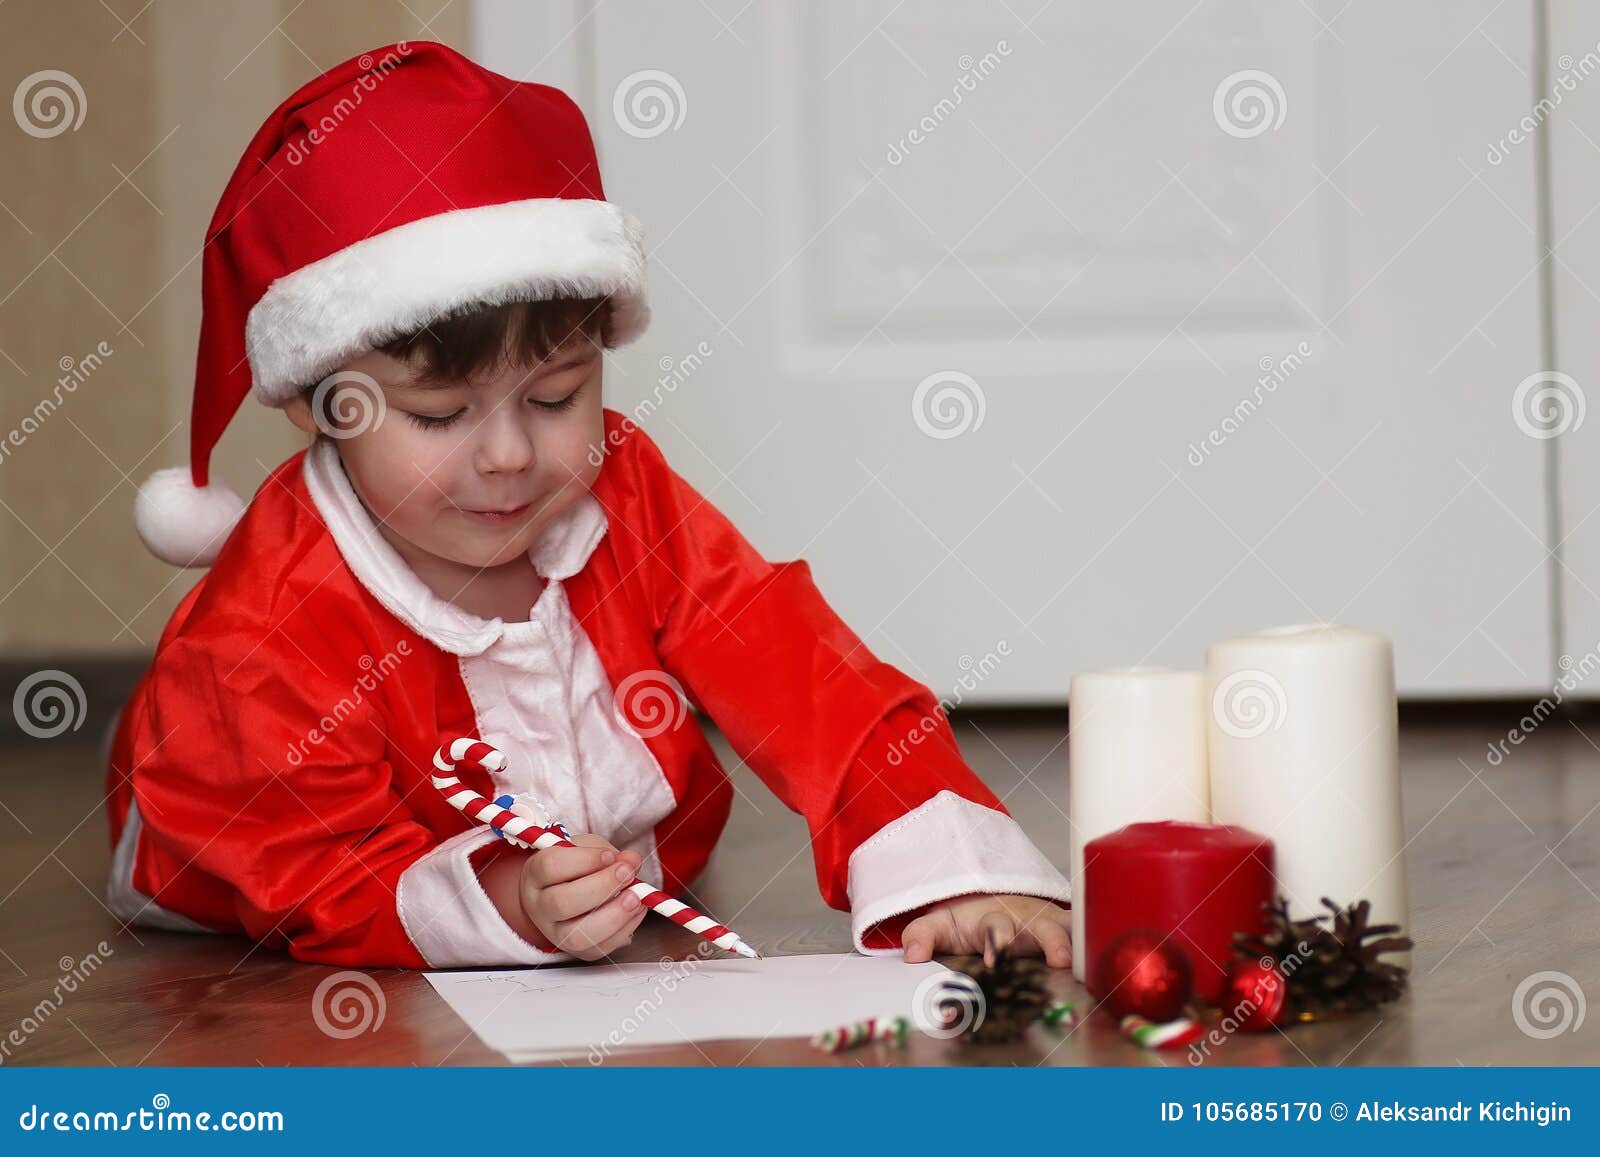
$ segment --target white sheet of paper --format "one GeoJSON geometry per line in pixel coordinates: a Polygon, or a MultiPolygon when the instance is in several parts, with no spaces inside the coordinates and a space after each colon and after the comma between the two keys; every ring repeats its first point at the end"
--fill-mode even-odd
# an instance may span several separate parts
{"type": "Polygon", "coordinates": [[[907,965],[900,955],[872,957],[851,953],[741,959],[726,959],[426,973],[429,983],[485,1044],[518,1062],[568,1055],[614,1054],[629,1047],[725,1039],[761,1040],[769,1037],[804,1036],[868,1017],[910,1016],[917,1023],[918,986],[950,971],[938,963],[907,965]]]}

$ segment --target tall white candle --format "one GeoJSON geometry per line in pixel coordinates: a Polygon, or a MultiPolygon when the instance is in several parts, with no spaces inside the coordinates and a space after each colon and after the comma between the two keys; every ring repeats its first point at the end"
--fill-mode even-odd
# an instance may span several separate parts
{"type": "Polygon", "coordinates": [[[1083,876],[1083,848],[1087,842],[1131,823],[1159,820],[1207,822],[1206,700],[1203,672],[1160,667],[1093,670],[1075,675],[1069,687],[1069,802],[1074,976],[1082,982],[1086,975],[1083,876]]]}
{"type": "MultiPolygon", "coordinates": [[[[1274,628],[1228,640],[1208,648],[1206,659],[1211,802],[1213,822],[1243,826],[1274,839],[1279,889],[1296,919],[1326,913],[1323,896],[1340,905],[1369,899],[1372,923],[1398,923],[1409,932],[1393,657],[1390,640],[1368,630],[1325,624],[1274,628]]],[[[1409,952],[1387,958],[1409,965],[1409,952]]]]}

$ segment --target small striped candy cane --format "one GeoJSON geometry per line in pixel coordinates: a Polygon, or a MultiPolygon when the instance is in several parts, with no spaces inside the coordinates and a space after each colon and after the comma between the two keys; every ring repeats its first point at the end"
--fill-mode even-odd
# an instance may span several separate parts
{"type": "MultiPolygon", "coordinates": [[[[561,846],[576,846],[553,827],[541,826],[537,821],[502,806],[465,785],[455,773],[462,762],[490,772],[503,770],[507,762],[505,754],[486,742],[463,736],[443,744],[435,754],[432,781],[448,802],[473,820],[489,825],[515,845],[535,850],[561,846]]],[[[626,887],[647,907],[721,948],[755,960],[761,956],[733,931],[637,877],[626,887]]]]}
{"type": "Polygon", "coordinates": [[[1077,1013],[1076,1006],[1069,1002],[1058,1002],[1049,1006],[1040,1016],[1040,1021],[1048,1027],[1057,1028],[1072,1028],[1077,1022],[1077,1013]]]}
{"type": "Polygon", "coordinates": [[[1155,1023],[1133,1013],[1124,1017],[1120,1023],[1121,1030],[1128,1039],[1145,1049],[1170,1049],[1183,1047],[1195,1042],[1203,1035],[1203,1026],[1197,1021],[1188,1017],[1182,1017],[1163,1023],[1155,1023]]]}
{"type": "Polygon", "coordinates": [[[885,1018],[869,1018],[847,1025],[829,1029],[810,1038],[812,1046],[820,1051],[834,1053],[857,1047],[870,1041],[888,1042],[902,1046],[906,1041],[909,1029],[909,1020],[905,1017],[885,1018]]]}

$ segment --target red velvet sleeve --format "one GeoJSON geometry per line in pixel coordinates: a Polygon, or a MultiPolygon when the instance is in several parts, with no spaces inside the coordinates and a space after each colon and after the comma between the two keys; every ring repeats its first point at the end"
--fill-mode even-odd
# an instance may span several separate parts
{"type": "Polygon", "coordinates": [[[647,497],[644,519],[661,617],[656,646],[665,666],[722,731],[736,753],[809,827],[819,888],[828,905],[852,911],[856,945],[866,951],[897,946],[897,919],[935,900],[971,892],[1013,892],[1067,899],[1069,885],[1024,836],[994,794],[965,762],[934,693],[908,675],[877,658],[826,602],[804,560],[768,562],[724,515],[671,468],[651,441],[635,430],[638,487],[647,497]]]}

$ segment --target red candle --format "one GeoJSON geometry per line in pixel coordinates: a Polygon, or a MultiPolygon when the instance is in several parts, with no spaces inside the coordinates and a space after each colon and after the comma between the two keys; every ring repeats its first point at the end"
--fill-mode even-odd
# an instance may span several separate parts
{"type": "Polygon", "coordinates": [[[1235,931],[1264,932],[1263,903],[1274,899],[1274,849],[1272,840],[1242,827],[1173,821],[1134,823],[1085,844],[1083,894],[1087,986],[1092,996],[1100,997],[1095,974],[1099,954],[1124,931],[1141,927],[1169,936],[1188,955],[1193,968],[1195,993],[1211,1004],[1218,1003],[1233,956],[1232,938],[1235,931]]]}

